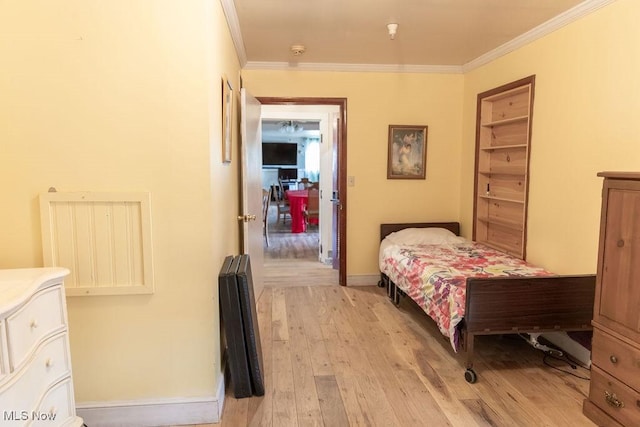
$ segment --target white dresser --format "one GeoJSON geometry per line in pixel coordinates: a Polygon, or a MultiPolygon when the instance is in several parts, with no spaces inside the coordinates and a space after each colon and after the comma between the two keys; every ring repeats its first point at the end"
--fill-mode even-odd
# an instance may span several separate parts
{"type": "Polygon", "coordinates": [[[0,426],[81,426],[84,422],[76,415],[71,368],[66,307],[63,280],[69,271],[63,268],[36,268],[32,269],[20,269],[0,270],[0,426]]]}

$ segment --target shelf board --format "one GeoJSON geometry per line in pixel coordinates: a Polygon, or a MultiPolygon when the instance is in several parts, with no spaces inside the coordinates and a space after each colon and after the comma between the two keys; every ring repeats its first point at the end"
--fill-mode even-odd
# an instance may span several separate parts
{"type": "Polygon", "coordinates": [[[502,201],[520,204],[524,204],[524,201],[522,200],[513,199],[509,198],[492,196],[483,195],[479,195],[479,198],[482,199],[489,201],[489,200],[502,201]]]}
{"type": "Polygon", "coordinates": [[[497,94],[484,97],[483,101],[489,102],[493,102],[509,97],[527,92],[531,90],[531,84],[527,82],[527,84],[497,93],[497,94]]]}
{"type": "Polygon", "coordinates": [[[484,151],[492,151],[504,149],[525,148],[527,148],[528,144],[513,144],[511,145],[495,146],[483,147],[479,148],[484,151]]]}
{"type": "Polygon", "coordinates": [[[488,224],[495,224],[501,226],[519,231],[523,231],[523,226],[522,222],[511,221],[503,219],[495,218],[482,217],[478,217],[478,220],[488,224]]]}
{"type": "Polygon", "coordinates": [[[528,121],[529,117],[530,116],[526,115],[524,116],[520,116],[491,122],[483,123],[482,124],[483,127],[492,127],[510,124],[528,121]]]}
{"type": "Polygon", "coordinates": [[[524,171],[516,172],[512,170],[479,170],[478,173],[484,175],[488,176],[495,175],[502,175],[521,176],[525,176],[526,172],[524,171]]]}

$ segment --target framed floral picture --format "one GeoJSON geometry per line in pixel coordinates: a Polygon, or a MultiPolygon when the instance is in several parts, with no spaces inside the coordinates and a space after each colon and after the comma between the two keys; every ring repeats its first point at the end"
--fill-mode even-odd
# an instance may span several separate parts
{"type": "Polygon", "coordinates": [[[427,126],[401,125],[389,125],[388,146],[387,179],[425,179],[426,175],[426,162],[427,126]]]}
{"type": "Polygon", "coordinates": [[[232,127],[231,123],[233,114],[233,90],[227,78],[223,75],[222,80],[222,160],[225,164],[231,162],[232,142],[232,127]]]}

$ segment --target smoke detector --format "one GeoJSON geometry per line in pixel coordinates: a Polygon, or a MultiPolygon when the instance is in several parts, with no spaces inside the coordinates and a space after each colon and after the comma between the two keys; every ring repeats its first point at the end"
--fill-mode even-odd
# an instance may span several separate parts
{"type": "Polygon", "coordinates": [[[305,51],[305,46],[303,45],[292,45],[290,49],[294,56],[298,56],[302,55],[305,51]]]}
{"type": "Polygon", "coordinates": [[[391,40],[394,40],[397,32],[398,26],[398,24],[396,23],[391,23],[387,24],[388,33],[390,37],[391,40]]]}

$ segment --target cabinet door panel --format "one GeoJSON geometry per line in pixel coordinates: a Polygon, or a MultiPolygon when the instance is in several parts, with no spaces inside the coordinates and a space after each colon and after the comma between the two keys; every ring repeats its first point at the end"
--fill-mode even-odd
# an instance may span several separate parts
{"type": "Polygon", "coordinates": [[[637,290],[640,283],[640,263],[636,262],[640,254],[640,192],[613,188],[607,192],[608,208],[606,222],[606,232],[604,244],[599,315],[630,329],[636,333],[640,332],[640,294],[637,290]]]}

